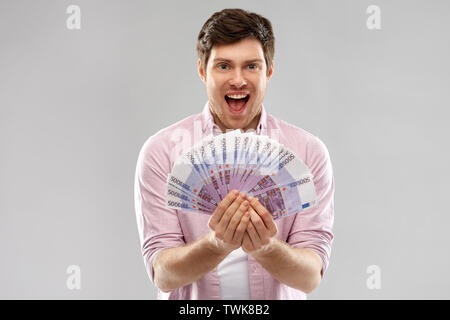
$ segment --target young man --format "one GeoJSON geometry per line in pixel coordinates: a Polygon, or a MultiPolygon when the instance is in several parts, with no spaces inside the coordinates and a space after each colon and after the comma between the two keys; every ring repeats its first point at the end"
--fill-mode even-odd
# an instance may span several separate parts
{"type": "Polygon", "coordinates": [[[271,23],[262,16],[239,9],[226,9],[215,13],[207,20],[199,34],[197,43],[199,76],[206,85],[208,100],[202,113],[191,116],[160,131],[148,139],[141,150],[136,168],[135,195],[137,220],[143,257],[149,277],[158,288],[158,299],[306,299],[306,295],[318,286],[328,265],[333,237],[332,228],[334,216],[334,181],[330,159],[326,146],[314,135],[267,114],[262,103],[268,82],[273,72],[274,38],[271,23]],[[236,190],[228,193],[211,216],[165,208],[166,179],[178,155],[174,150],[179,149],[179,132],[195,137],[199,130],[202,135],[219,134],[230,129],[255,130],[257,134],[271,134],[282,144],[293,150],[296,154],[312,171],[319,205],[294,215],[275,220],[259,201],[236,190]]]}

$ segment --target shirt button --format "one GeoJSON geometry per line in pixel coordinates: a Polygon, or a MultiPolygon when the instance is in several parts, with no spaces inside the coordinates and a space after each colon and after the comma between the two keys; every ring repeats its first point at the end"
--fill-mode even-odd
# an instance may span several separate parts
{"type": "Polygon", "coordinates": [[[257,265],[253,265],[253,271],[255,274],[258,270],[258,269],[257,265]]]}

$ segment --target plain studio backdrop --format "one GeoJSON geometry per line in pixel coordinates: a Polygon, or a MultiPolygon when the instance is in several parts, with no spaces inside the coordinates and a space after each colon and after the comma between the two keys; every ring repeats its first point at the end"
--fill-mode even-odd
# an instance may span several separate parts
{"type": "Polygon", "coordinates": [[[268,112],[316,135],[326,144],[330,153],[336,181],[334,239],[329,267],[321,284],[308,299],[450,299],[450,266],[448,230],[450,222],[448,199],[449,163],[450,43],[450,3],[446,1],[316,1],[80,1],[2,1],[0,10],[0,299],[156,299],[156,290],[147,276],[140,250],[134,207],[133,188],[137,156],[146,139],[161,129],[192,114],[199,113],[207,100],[206,90],[197,73],[196,38],[205,20],[216,11],[238,7],[262,14],[272,21],[276,39],[274,75],[269,82],[264,103],[268,112]],[[71,4],[79,8],[80,28],[71,28],[71,4]],[[379,29],[370,28],[375,11],[367,10],[372,5],[379,9],[379,29]],[[70,286],[76,271],[80,287],[70,286]]]}

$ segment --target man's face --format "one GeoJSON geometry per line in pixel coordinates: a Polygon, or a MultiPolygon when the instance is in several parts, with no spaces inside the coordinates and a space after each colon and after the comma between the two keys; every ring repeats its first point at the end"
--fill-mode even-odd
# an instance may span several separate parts
{"type": "Polygon", "coordinates": [[[207,89],[207,94],[210,104],[210,109],[216,123],[224,132],[228,129],[256,129],[259,119],[263,100],[268,82],[273,72],[273,62],[270,68],[268,75],[262,46],[258,39],[251,38],[247,38],[233,44],[216,45],[212,48],[206,68],[206,73],[204,72],[199,59],[198,64],[199,74],[207,89]]]}

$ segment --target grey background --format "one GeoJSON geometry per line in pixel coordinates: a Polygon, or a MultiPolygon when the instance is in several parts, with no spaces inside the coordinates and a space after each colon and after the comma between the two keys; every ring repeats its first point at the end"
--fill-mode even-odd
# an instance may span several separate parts
{"type": "Polygon", "coordinates": [[[140,253],[133,198],[134,173],[139,150],[147,138],[163,128],[201,110],[207,98],[205,87],[197,75],[195,43],[200,27],[212,13],[227,7],[239,7],[262,14],[271,20],[276,38],[275,69],[264,101],[267,111],[320,137],[329,148],[336,179],[334,242],[329,268],[322,282],[308,299],[448,299],[450,283],[448,188],[450,155],[448,146],[449,126],[450,44],[448,38],[450,27],[450,2],[444,1],[223,1],[2,1],[0,9],[0,299],[155,299],[156,291],[146,274],[140,253]],[[366,9],[373,3],[381,8],[381,30],[368,31],[366,9]],[[71,3],[81,7],[81,30],[68,30],[66,9],[71,3]],[[78,265],[81,269],[81,290],[69,290],[66,286],[68,265],[78,265]],[[369,290],[366,284],[370,264],[381,268],[381,290],[369,290]]]}

